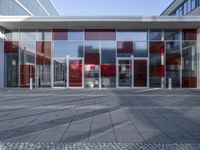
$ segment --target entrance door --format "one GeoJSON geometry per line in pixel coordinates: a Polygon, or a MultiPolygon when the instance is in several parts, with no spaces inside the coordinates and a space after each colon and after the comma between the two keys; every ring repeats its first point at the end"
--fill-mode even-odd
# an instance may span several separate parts
{"type": "Polygon", "coordinates": [[[79,58],[72,58],[68,59],[68,87],[83,87],[83,60],[79,58]]]}
{"type": "Polygon", "coordinates": [[[54,87],[66,87],[67,85],[67,68],[66,59],[64,58],[55,58],[53,61],[53,71],[54,83],[54,87]]]}
{"type": "Polygon", "coordinates": [[[133,67],[132,66],[132,60],[130,59],[118,59],[117,62],[117,74],[118,72],[117,79],[117,87],[132,87],[132,71],[133,67]]]}

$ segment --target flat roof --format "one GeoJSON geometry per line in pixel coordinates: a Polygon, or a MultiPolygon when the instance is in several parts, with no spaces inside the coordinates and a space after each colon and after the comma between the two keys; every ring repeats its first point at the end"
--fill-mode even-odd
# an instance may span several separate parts
{"type": "Polygon", "coordinates": [[[0,16],[0,26],[9,29],[23,28],[24,29],[50,29],[55,28],[53,29],[74,28],[80,28],[85,29],[83,28],[100,29],[111,29],[115,28],[120,29],[126,28],[127,29],[162,29],[195,28],[199,28],[200,26],[200,16],[145,16],[98,16],[90,17],[86,16],[84,17],[76,16],[64,17],[66,16],[50,17],[41,17],[13,16],[0,16]]]}

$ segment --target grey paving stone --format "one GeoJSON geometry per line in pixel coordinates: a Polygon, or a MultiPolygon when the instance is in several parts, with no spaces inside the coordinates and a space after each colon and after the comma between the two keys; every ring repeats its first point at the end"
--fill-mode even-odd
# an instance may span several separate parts
{"type": "Polygon", "coordinates": [[[70,131],[66,133],[65,134],[62,138],[61,143],[84,143],[82,142],[87,143],[89,139],[89,132],[85,131],[79,132],[74,132],[74,131],[72,132],[70,131]]]}
{"type": "Polygon", "coordinates": [[[152,143],[172,143],[173,141],[161,132],[141,132],[142,137],[144,138],[145,142],[152,143]]]}
{"type": "Polygon", "coordinates": [[[115,136],[113,131],[111,130],[107,130],[109,131],[100,131],[102,132],[96,131],[91,131],[89,141],[92,142],[98,142],[103,143],[101,142],[106,143],[116,143],[117,141],[116,137],[115,136]]]}

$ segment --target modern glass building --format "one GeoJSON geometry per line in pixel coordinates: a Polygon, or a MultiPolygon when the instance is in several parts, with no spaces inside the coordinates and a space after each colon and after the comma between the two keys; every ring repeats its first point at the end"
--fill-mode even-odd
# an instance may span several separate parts
{"type": "Polygon", "coordinates": [[[0,51],[1,63],[0,70],[0,81],[1,87],[17,87],[25,88],[30,86],[30,78],[33,78],[33,87],[52,87],[75,88],[140,88],[148,87],[153,88],[155,87],[164,88],[168,87],[168,80],[172,79],[172,87],[177,88],[196,88],[200,87],[200,74],[199,55],[200,49],[199,45],[200,41],[199,37],[200,17],[167,17],[160,16],[156,17],[0,17],[1,34],[0,51]]]}

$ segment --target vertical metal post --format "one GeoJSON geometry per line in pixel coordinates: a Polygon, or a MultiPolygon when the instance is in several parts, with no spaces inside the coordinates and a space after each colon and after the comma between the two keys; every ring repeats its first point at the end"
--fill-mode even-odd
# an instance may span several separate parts
{"type": "Polygon", "coordinates": [[[172,79],[170,77],[168,80],[168,90],[172,90],[172,79]]]}
{"type": "Polygon", "coordinates": [[[34,79],[30,78],[30,90],[34,89],[33,88],[33,80],[34,79]]]}

